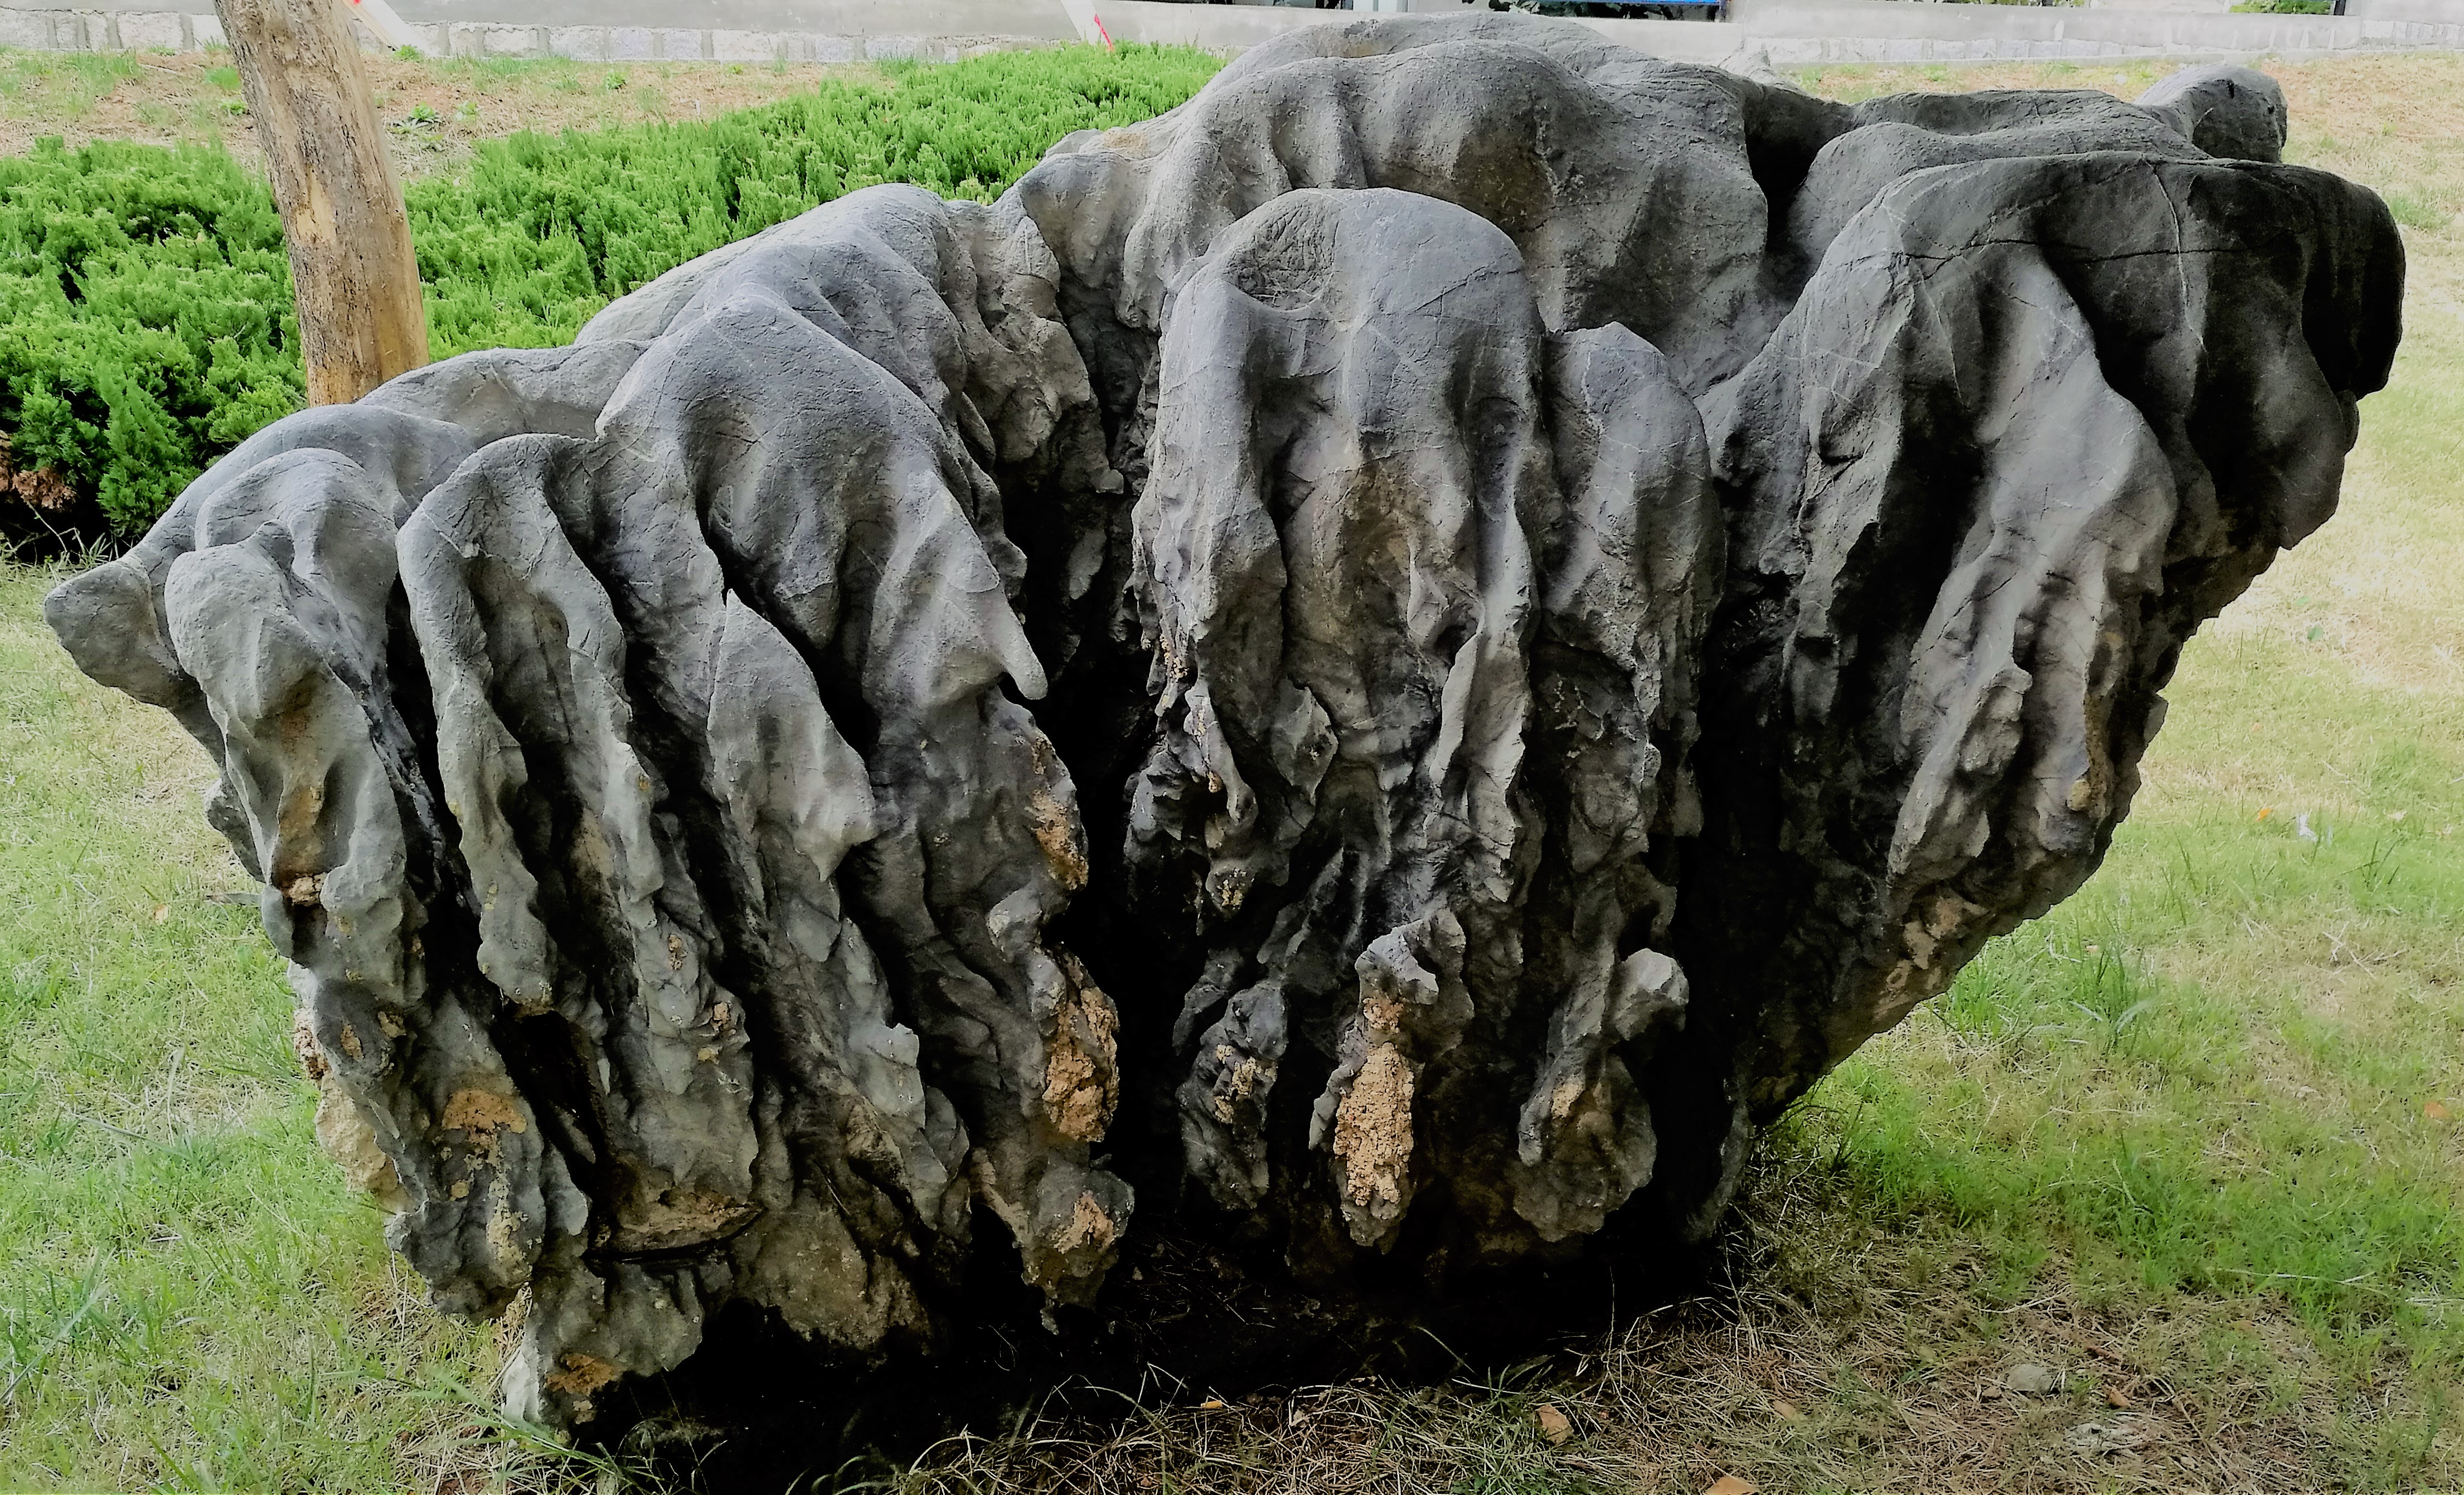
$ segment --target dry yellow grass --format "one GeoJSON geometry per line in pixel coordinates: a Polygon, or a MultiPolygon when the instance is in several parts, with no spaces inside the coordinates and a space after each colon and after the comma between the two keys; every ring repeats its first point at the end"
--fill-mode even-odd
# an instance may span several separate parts
{"type": "MultiPolygon", "coordinates": [[[[473,143],[528,130],[547,133],[654,121],[703,120],[810,90],[825,77],[878,78],[877,71],[861,65],[759,64],[692,61],[595,64],[555,59],[428,59],[371,55],[363,58],[397,165],[411,176],[451,169],[467,161],[473,143]]],[[[72,147],[95,140],[219,143],[255,170],[262,160],[227,51],[187,54],[54,55],[0,52],[0,154],[23,153],[39,136],[61,135],[72,147]]]]}

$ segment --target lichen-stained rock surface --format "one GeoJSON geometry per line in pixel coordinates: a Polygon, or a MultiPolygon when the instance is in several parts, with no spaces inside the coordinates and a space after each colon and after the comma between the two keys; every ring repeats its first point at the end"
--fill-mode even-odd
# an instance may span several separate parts
{"type": "Polygon", "coordinates": [[[2366,190],[2278,162],[2283,100],[2258,74],[2203,68],[2129,105],[2096,94],[1990,94],[1841,104],[1618,49],[1576,26],[1493,15],[1322,25],[1247,54],[1170,116],[1065,143],[993,206],[875,187],[684,267],[608,308],[570,349],[471,354],[267,429],[197,481],[140,547],[55,592],[50,621],[89,673],[177,714],[223,769],[206,811],[262,881],[266,930],[293,964],[320,1138],[391,1213],[391,1239],[453,1310],[515,1318],[509,1403],[547,1421],[602,1422],[649,1376],[677,1395],[738,1370],[697,1351],[743,1324],[800,1349],[797,1375],[857,1399],[868,1370],[1035,1358],[1021,1345],[1082,1346],[1231,1379],[1363,1360],[1409,1325],[1498,1344],[1589,1316],[1718,1226],[1754,1126],[1946,982],[1981,943],[2077,889],[2126,812],[2183,640],[2332,513],[2359,402],[2387,376],[2403,267],[2389,215],[2366,190]]]}

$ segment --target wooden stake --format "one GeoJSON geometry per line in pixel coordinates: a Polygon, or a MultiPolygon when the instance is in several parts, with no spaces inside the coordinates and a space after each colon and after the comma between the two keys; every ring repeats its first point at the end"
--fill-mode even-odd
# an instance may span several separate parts
{"type": "Polygon", "coordinates": [[[429,361],[421,289],[401,190],[377,121],[344,0],[215,0],[269,170],[288,242],[309,401],[318,405],[351,402],[385,381],[429,361]]]}

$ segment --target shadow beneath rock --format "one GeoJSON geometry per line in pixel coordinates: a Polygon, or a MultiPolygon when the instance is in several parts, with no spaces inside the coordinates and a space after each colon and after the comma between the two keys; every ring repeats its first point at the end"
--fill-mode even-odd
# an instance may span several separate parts
{"type": "Polygon", "coordinates": [[[1624,1240],[1597,1240],[1559,1263],[1452,1274],[1433,1301],[1422,1274],[1437,1267],[1426,1259],[1382,1282],[1314,1284],[1331,1296],[1309,1297],[1282,1271],[1252,1271],[1240,1250],[1179,1231],[1132,1242],[1094,1308],[1059,1308],[1047,1322],[1011,1263],[979,1273],[955,1320],[965,1326],[931,1365],[855,1366],[804,1340],[770,1311],[735,1302],[711,1320],[698,1352],[678,1370],[611,1387],[582,1441],[649,1469],[651,1488],[738,1495],[880,1488],[948,1439],[999,1440],[1032,1426],[1105,1427],[1137,1408],[1287,1391],[1371,1374],[1405,1386],[1487,1376],[1539,1356],[1595,1342],[1636,1320],[1713,1288],[1721,1257],[1719,1242],[1677,1252],[1639,1229],[1624,1240]]]}

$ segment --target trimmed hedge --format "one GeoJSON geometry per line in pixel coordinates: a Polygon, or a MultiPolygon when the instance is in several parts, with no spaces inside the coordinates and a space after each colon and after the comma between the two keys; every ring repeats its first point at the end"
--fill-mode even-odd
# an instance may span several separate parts
{"type": "Polygon", "coordinates": [[[303,387],[281,226],[267,189],[222,151],[100,143],[71,152],[50,137],[24,158],[0,159],[0,423],[10,441],[9,464],[24,472],[49,466],[77,496],[93,499],[122,536],[141,532],[210,458],[299,404],[303,387]]]}
{"type": "Polygon", "coordinates": [[[886,182],[912,182],[945,196],[990,200],[1039,161],[1049,145],[1070,131],[1131,124],[1179,104],[1222,64],[1196,50],[1128,47],[1116,55],[1074,47],[1043,52],[993,54],[955,64],[893,66],[891,86],[830,82],[816,93],[728,115],[709,123],[635,126],[551,138],[521,134],[483,150],[464,177],[417,183],[407,193],[438,356],[484,346],[561,344],[601,306],[682,262],[849,191],[886,182]]]}
{"type": "MultiPolygon", "coordinates": [[[[638,125],[550,137],[525,134],[480,145],[465,173],[412,183],[406,193],[436,357],[485,347],[561,344],[601,306],[686,260],[867,185],[911,181],[949,197],[993,198],[1067,132],[1133,123],[1181,103],[1221,64],[1189,48],[1069,49],[990,55],[949,65],[891,64],[887,82],[828,80],[815,92],[702,122],[638,125]]],[[[0,425],[17,471],[51,468],[123,539],[140,534],[209,462],[303,398],[286,253],[269,189],[220,150],[99,143],[72,151],[47,138],[28,157],[0,159],[0,425]]]]}

